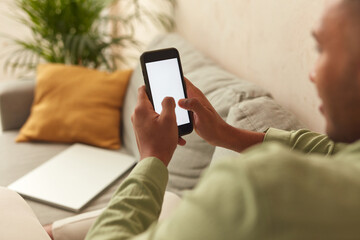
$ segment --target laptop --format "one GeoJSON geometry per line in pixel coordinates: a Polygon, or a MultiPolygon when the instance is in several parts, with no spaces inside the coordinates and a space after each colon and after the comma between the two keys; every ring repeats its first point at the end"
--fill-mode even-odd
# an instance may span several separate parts
{"type": "Polygon", "coordinates": [[[8,186],[8,188],[13,190],[25,197],[75,212],[79,211],[107,187],[125,173],[136,164],[136,158],[117,151],[107,150],[81,144],[75,144],[70,147],[8,186]]]}

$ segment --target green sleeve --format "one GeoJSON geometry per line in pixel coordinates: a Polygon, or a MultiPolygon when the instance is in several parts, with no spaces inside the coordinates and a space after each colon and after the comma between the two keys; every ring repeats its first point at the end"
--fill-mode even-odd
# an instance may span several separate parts
{"type": "Polygon", "coordinates": [[[358,208],[358,199],[360,199],[358,162],[349,163],[348,159],[360,159],[351,152],[339,157],[334,156],[326,157],[316,154],[306,155],[296,151],[291,151],[283,145],[275,143],[265,143],[248,150],[238,158],[227,159],[207,170],[194,190],[187,193],[181,203],[169,218],[159,222],[156,221],[159,213],[166,182],[167,171],[159,160],[152,158],[143,160],[124,182],[111,201],[109,206],[98,219],[88,234],[87,239],[115,240],[130,239],[143,240],[168,239],[175,240],[204,239],[208,240],[229,239],[242,239],[246,240],[269,239],[357,239],[360,234],[359,226],[360,212],[358,208]]]}
{"type": "MultiPolygon", "coordinates": [[[[255,197],[255,193],[246,175],[241,166],[235,165],[242,161],[233,158],[222,165],[214,167],[214,171],[207,172],[194,190],[186,193],[181,203],[173,213],[166,219],[154,224],[142,234],[128,239],[137,240],[191,240],[204,239],[208,240],[229,239],[248,239],[247,236],[253,232],[254,224],[257,220],[257,206],[255,197]]],[[[114,237],[114,239],[124,239],[114,237]]]]}
{"type": "Polygon", "coordinates": [[[149,159],[140,162],[143,166],[138,166],[121,186],[102,215],[97,219],[87,236],[86,240],[122,240],[126,239],[139,240],[169,239],[174,240],[205,239],[209,240],[222,239],[242,239],[251,231],[256,217],[256,202],[254,193],[246,176],[238,166],[234,166],[239,160],[230,160],[230,164],[215,167],[215,172],[206,174],[195,190],[186,194],[182,202],[171,216],[161,222],[157,222],[165,186],[162,175],[167,172],[159,166],[155,167],[157,159],[149,159]],[[144,165],[148,165],[147,169],[144,165]]]}
{"type": "Polygon", "coordinates": [[[87,240],[127,239],[143,232],[154,222],[158,219],[161,209],[163,199],[168,179],[168,171],[164,164],[156,158],[148,158],[139,162],[127,178],[120,186],[112,198],[109,204],[102,214],[98,217],[94,224],[91,228],[86,237],[87,240]]]}
{"type": "Polygon", "coordinates": [[[317,153],[327,155],[331,155],[336,153],[342,150],[346,145],[341,143],[336,143],[330,140],[328,136],[312,132],[308,130],[287,131],[271,128],[270,128],[265,135],[264,142],[269,142],[274,141],[279,142],[292,148],[293,149],[306,153],[317,153]]]}

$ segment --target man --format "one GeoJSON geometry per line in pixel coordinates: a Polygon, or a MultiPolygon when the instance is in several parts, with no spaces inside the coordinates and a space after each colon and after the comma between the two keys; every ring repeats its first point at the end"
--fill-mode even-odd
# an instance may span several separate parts
{"type": "Polygon", "coordinates": [[[178,139],[173,98],[164,98],[161,116],[154,112],[143,87],[139,88],[138,103],[132,118],[141,158],[140,162],[120,187],[107,208],[97,220],[87,235],[87,239],[260,239],[360,239],[360,124],[360,15],[360,0],[341,0],[332,4],[325,13],[319,26],[313,34],[319,45],[319,57],[310,79],[316,86],[322,102],[320,109],[326,119],[327,125],[326,131],[329,137],[303,130],[292,132],[269,129],[266,134],[250,132],[234,128],[226,124],[218,115],[202,93],[187,80],[187,86],[189,99],[179,101],[180,106],[193,112],[195,129],[198,134],[211,144],[228,148],[240,152],[258,143],[265,142],[244,152],[238,159],[228,159],[208,170],[195,189],[186,195],[178,208],[170,218],[159,223],[157,221],[167,181],[168,173],[166,167],[170,161],[177,144],[186,144],[182,138],[178,139]]]}

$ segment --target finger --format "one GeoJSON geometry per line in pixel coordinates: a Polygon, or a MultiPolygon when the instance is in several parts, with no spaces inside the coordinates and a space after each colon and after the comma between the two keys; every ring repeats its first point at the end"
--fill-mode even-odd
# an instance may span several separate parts
{"type": "Polygon", "coordinates": [[[165,97],[163,101],[162,102],[162,111],[160,115],[160,119],[171,117],[176,119],[175,112],[175,106],[176,108],[175,100],[171,97],[165,97]]]}
{"type": "Polygon", "coordinates": [[[151,105],[150,101],[146,92],[146,88],[144,85],[138,88],[138,104],[144,104],[148,106],[149,105],[151,105]]]}
{"type": "Polygon", "coordinates": [[[205,108],[198,99],[194,98],[189,98],[187,99],[180,99],[179,102],[179,106],[187,110],[193,111],[194,112],[198,114],[200,114],[205,111],[205,108]]]}
{"type": "Polygon", "coordinates": [[[184,76],[186,86],[186,90],[187,90],[188,97],[194,97],[200,94],[201,93],[202,93],[190,80],[185,77],[184,76]]]}
{"type": "Polygon", "coordinates": [[[186,140],[181,137],[179,137],[178,140],[178,145],[183,146],[186,144],[186,140]]]}
{"type": "Polygon", "coordinates": [[[144,119],[144,117],[154,116],[158,116],[158,115],[154,110],[152,105],[146,93],[145,86],[142,86],[138,88],[138,98],[137,103],[132,116],[132,121],[135,125],[139,123],[138,119],[144,119]]]}
{"type": "Polygon", "coordinates": [[[143,85],[139,87],[138,90],[138,100],[142,100],[146,95],[146,89],[145,85],[143,85]]]}
{"type": "Polygon", "coordinates": [[[184,77],[186,89],[186,91],[188,95],[192,96],[192,95],[194,91],[195,86],[190,82],[190,80],[185,77],[184,77]]]}

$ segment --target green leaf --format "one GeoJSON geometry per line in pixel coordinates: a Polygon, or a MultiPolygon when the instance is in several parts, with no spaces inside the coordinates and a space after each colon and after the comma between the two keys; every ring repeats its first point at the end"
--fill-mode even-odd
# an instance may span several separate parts
{"type": "MultiPolygon", "coordinates": [[[[125,62],[128,57],[120,53],[113,53],[111,48],[115,46],[124,48],[131,47],[140,48],[142,47],[135,37],[135,26],[139,21],[145,23],[149,21],[153,24],[170,31],[174,26],[173,19],[171,15],[160,12],[156,12],[149,10],[138,0],[26,0],[14,0],[14,7],[13,14],[16,20],[29,28],[33,39],[15,39],[9,36],[0,35],[0,37],[5,37],[12,40],[18,49],[14,50],[5,62],[4,69],[13,71],[22,70],[31,70],[41,61],[76,64],[96,68],[105,68],[111,71],[117,70],[117,61],[125,62]],[[125,5],[129,12],[123,15],[116,16],[112,15],[102,16],[105,9],[119,1],[125,5]],[[119,36],[114,36],[111,25],[123,30],[127,33],[119,36]]],[[[153,0],[158,4],[163,4],[169,6],[173,6],[176,0],[153,0]]]]}

